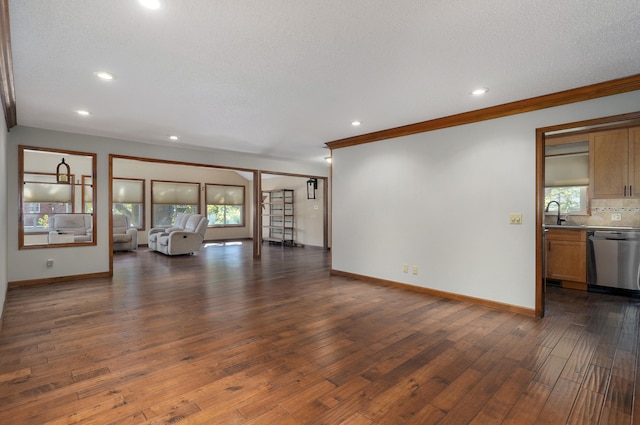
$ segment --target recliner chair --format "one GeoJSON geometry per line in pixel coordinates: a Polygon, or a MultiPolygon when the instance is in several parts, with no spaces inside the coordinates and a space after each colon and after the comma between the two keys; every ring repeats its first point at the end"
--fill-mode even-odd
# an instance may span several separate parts
{"type": "Polygon", "coordinates": [[[153,228],[149,230],[148,239],[148,243],[149,249],[160,252],[166,255],[173,255],[192,254],[198,251],[202,245],[208,224],[208,219],[200,214],[178,214],[172,227],[168,228],[153,228]]]}
{"type": "Polygon", "coordinates": [[[121,214],[113,214],[113,251],[136,251],[138,246],[137,237],[137,229],[130,226],[128,217],[121,214]]]}

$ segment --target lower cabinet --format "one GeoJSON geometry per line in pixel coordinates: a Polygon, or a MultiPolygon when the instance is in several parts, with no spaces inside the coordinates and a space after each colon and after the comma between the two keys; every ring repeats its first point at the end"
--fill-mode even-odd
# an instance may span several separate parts
{"type": "Polygon", "coordinates": [[[586,256],[586,231],[578,229],[562,229],[552,228],[547,230],[546,237],[546,278],[560,281],[563,287],[585,290],[587,289],[586,278],[587,273],[586,256]]]}

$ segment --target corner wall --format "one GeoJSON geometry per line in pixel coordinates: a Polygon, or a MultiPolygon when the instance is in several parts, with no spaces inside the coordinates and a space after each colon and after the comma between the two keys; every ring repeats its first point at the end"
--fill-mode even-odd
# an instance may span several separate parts
{"type": "MultiPolygon", "coordinates": [[[[7,190],[8,184],[7,141],[8,133],[6,127],[6,122],[3,113],[2,123],[0,126],[0,164],[2,164],[4,171],[1,175],[0,184],[0,223],[5,229],[9,229],[7,214],[8,209],[7,190]]],[[[0,233],[0,319],[2,318],[6,296],[8,281],[8,256],[7,252],[8,236],[6,231],[0,233]]]]}
{"type": "Polygon", "coordinates": [[[7,139],[7,194],[1,199],[6,200],[7,222],[7,241],[4,245],[7,250],[7,282],[17,282],[80,275],[107,273],[109,269],[109,222],[108,217],[111,212],[111,202],[108,198],[109,154],[141,158],[148,158],[202,165],[220,166],[243,169],[252,169],[286,173],[327,176],[330,169],[318,165],[226,151],[203,150],[158,146],[129,141],[27,127],[18,126],[11,129],[7,139]],[[95,207],[98,221],[96,246],[30,249],[18,250],[18,161],[18,149],[19,145],[97,153],[97,172],[94,180],[98,189],[95,207]],[[46,263],[49,258],[54,260],[55,267],[46,268],[46,263]]]}
{"type": "Polygon", "coordinates": [[[377,142],[336,149],[332,151],[332,230],[332,269],[337,271],[487,300],[531,310],[535,310],[536,264],[536,159],[535,144],[536,128],[631,112],[640,110],[640,91],[628,93],[471,124],[377,142]],[[523,225],[509,225],[509,213],[522,212],[523,225]],[[403,264],[409,264],[409,273],[403,271],[403,264]],[[414,265],[418,267],[418,274],[411,273],[414,265]]]}

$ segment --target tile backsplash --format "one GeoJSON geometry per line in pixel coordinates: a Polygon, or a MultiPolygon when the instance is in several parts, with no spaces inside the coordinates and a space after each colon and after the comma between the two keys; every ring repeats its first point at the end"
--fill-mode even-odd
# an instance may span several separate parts
{"type": "MultiPolygon", "coordinates": [[[[591,199],[591,215],[567,215],[561,214],[561,218],[568,218],[564,224],[599,226],[613,226],[636,227],[640,228],[640,199],[591,199]],[[619,215],[621,220],[613,220],[611,215],[619,215]]],[[[550,215],[545,215],[545,224],[555,224],[556,220],[556,214],[550,215]]]]}

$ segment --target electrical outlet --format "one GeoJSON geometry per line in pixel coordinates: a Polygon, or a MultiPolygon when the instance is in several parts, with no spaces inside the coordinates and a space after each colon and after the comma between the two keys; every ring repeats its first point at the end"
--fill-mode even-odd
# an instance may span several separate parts
{"type": "Polygon", "coordinates": [[[52,259],[47,259],[46,263],[47,267],[53,267],[54,263],[54,260],[52,259]]]}
{"type": "Polygon", "coordinates": [[[621,219],[621,214],[619,213],[612,213],[611,216],[611,220],[614,221],[620,221],[621,219]]]}
{"type": "Polygon", "coordinates": [[[409,269],[409,265],[408,264],[404,264],[403,267],[403,271],[404,273],[408,273],[409,269]]]}
{"type": "Polygon", "coordinates": [[[413,265],[412,268],[412,274],[417,275],[418,273],[418,267],[417,265],[413,265]]]}
{"type": "Polygon", "coordinates": [[[512,224],[522,224],[522,213],[510,213],[509,216],[509,223],[512,224]]]}

